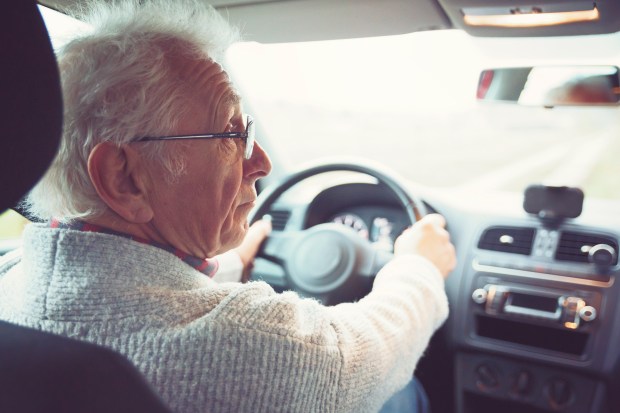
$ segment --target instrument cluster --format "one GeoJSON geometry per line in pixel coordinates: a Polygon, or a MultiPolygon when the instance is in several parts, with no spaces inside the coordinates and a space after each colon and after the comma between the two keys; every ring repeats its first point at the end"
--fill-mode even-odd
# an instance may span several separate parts
{"type": "Polygon", "coordinates": [[[404,218],[400,212],[389,208],[378,208],[362,207],[352,211],[343,211],[331,217],[330,222],[337,223],[351,228],[361,237],[369,241],[377,248],[386,251],[393,251],[395,238],[405,229],[406,225],[404,218]]]}

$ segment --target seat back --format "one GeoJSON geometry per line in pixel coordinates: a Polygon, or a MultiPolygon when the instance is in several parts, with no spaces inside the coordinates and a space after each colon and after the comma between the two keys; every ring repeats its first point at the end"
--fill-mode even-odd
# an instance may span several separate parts
{"type": "Polygon", "coordinates": [[[148,412],[163,413],[169,411],[131,364],[122,356],[110,350],[94,345],[14,325],[0,321],[0,412],[35,413],[46,412],[81,413],[85,412],[102,413],[116,412],[127,413],[148,412]]]}
{"type": "Polygon", "coordinates": [[[34,1],[9,0],[3,3],[0,15],[0,102],[0,126],[2,131],[0,137],[0,211],[12,206],[31,188],[47,169],[57,150],[62,130],[62,101],[58,69],[51,44],[44,24],[34,1]]]}

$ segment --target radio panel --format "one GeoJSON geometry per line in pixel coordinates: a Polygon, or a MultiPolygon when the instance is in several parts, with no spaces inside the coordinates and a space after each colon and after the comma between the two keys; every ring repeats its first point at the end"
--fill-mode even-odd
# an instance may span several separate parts
{"type": "Polygon", "coordinates": [[[492,339],[495,345],[506,346],[511,352],[515,345],[522,346],[524,351],[554,352],[557,356],[583,359],[591,357],[590,350],[601,313],[602,295],[601,290],[590,286],[559,284],[542,286],[543,281],[532,280],[528,282],[485,274],[478,274],[471,285],[471,320],[468,324],[470,333],[479,338],[492,339]]]}
{"type": "Polygon", "coordinates": [[[522,286],[510,286],[498,284],[487,284],[483,287],[475,289],[472,293],[472,300],[482,308],[486,314],[492,316],[503,315],[510,317],[533,319],[538,321],[573,330],[578,328],[584,323],[590,322],[596,319],[598,313],[597,306],[597,300],[590,293],[578,295],[559,290],[555,291],[548,291],[541,293],[540,289],[529,288],[522,286]]]}

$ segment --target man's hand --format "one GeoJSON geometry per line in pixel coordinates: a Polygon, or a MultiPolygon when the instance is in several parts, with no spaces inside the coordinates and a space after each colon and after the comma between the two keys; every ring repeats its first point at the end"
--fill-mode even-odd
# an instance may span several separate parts
{"type": "Polygon", "coordinates": [[[250,226],[246,235],[240,246],[234,249],[239,256],[244,266],[241,281],[245,283],[249,280],[253,266],[253,262],[261,244],[271,232],[272,228],[270,219],[263,219],[257,221],[250,226]]]}
{"type": "Polygon", "coordinates": [[[397,239],[395,243],[395,255],[410,254],[418,254],[428,259],[438,268],[445,279],[449,273],[456,266],[456,257],[454,245],[450,241],[450,235],[445,229],[445,219],[440,214],[430,214],[425,216],[411,227],[405,230],[397,239]]]}

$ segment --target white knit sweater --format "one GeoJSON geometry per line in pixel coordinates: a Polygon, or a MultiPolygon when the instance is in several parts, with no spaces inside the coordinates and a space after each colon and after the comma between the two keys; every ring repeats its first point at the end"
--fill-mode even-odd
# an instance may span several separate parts
{"type": "Polygon", "coordinates": [[[386,266],[376,278],[372,292],[359,302],[328,307],[290,292],[277,294],[264,282],[218,284],[164,250],[116,236],[31,225],[25,230],[23,252],[4,257],[0,265],[0,319],[106,346],[123,354],[131,360],[175,412],[375,412],[396,391],[407,383],[433,332],[446,319],[448,308],[441,275],[426,259],[414,255],[398,257],[386,266]]]}

